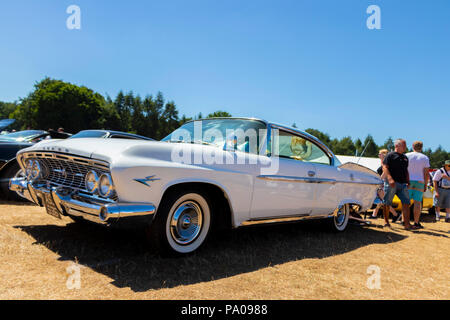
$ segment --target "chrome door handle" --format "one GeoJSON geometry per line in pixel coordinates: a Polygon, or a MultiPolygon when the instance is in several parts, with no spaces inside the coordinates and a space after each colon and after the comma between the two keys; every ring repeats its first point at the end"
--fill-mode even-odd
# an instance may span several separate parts
{"type": "Polygon", "coordinates": [[[311,177],[315,176],[315,172],[313,171],[308,171],[308,176],[311,177]]]}

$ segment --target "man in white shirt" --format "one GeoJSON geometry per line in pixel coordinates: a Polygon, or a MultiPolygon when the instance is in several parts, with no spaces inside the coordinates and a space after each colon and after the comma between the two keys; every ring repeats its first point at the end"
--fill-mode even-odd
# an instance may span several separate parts
{"type": "Polygon", "coordinates": [[[424,228],[420,223],[420,216],[422,205],[423,194],[426,190],[428,184],[430,163],[428,157],[422,153],[423,143],[420,141],[415,141],[413,144],[413,150],[415,151],[406,154],[409,161],[408,166],[408,170],[410,178],[409,193],[409,197],[415,202],[413,203],[414,209],[414,218],[415,226],[419,228],[424,228]]]}

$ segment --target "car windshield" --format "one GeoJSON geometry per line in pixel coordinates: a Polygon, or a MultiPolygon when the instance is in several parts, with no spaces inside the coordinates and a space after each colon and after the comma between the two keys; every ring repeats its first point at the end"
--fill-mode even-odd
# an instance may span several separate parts
{"type": "Polygon", "coordinates": [[[15,119],[3,119],[1,120],[0,121],[0,129],[3,129],[7,127],[15,122],[15,119]]]}
{"type": "Polygon", "coordinates": [[[250,153],[259,154],[260,143],[265,135],[267,127],[265,123],[259,120],[243,119],[207,119],[188,122],[160,141],[176,143],[182,142],[187,143],[193,143],[217,146],[228,150],[232,149],[250,153]]]}
{"type": "Polygon", "coordinates": [[[25,131],[21,131],[7,134],[1,136],[0,138],[1,140],[16,141],[14,142],[30,141],[37,137],[41,135],[43,135],[47,132],[40,130],[23,130],[25,131]]]}
{"type": "Polygon", "coordinates": [[[104,138],[107,134],[107,132],[94,130],[83,130],[85,131],[81,131],[76,134],[71,136],[70,139],[77,138],[104,138]]]}

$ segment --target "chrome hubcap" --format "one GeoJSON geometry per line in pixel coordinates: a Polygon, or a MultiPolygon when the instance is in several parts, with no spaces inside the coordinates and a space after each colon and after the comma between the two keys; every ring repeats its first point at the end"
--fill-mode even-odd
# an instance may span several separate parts
{"type": "Polygon", "coordinates": [[[335,221],[337,226],[341,226],[344,223],[345,219],[345,212],[344,207],[341,207],[338,212],[336,216],[335,217],[335,221]]]}
{"type": "Polygon", "coordinates": [[[187,245],[193,242],[198,236],[201,230],[203,221],[203,213],[199,205],[192,201],[186,201],[179,205],[175,210],[172,216],[170,224],[170,230],[173,240],[182,245],[187,245]]]}

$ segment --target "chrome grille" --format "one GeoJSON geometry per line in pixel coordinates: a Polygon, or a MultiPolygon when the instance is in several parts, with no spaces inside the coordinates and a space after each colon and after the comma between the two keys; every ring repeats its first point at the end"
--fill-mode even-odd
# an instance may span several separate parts
{"type": "Polygon", "coordinates": [[[58,185],[86,191],[85,184],[85,177],[88,171],[95,170],[99,176],[104,173],[109,173],[109,169],[107,164],[102,162],[71,156],[52,153],[36,153],[32,154],[28,154],[24,157],[25,161],[29,159],[36,159],[39,161],[43,168],[44,179],[49,182],[58,185]]]}

